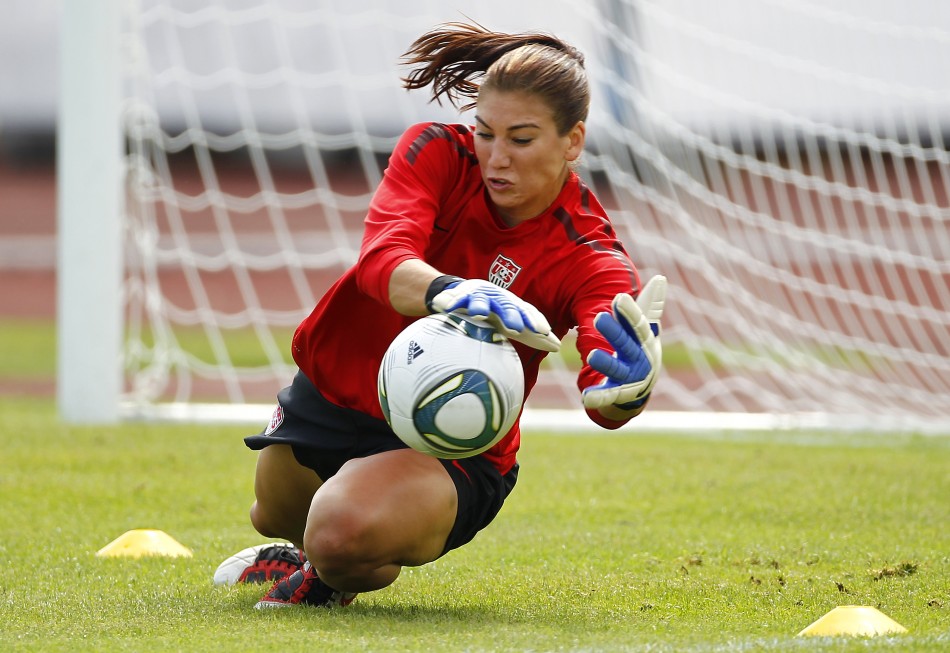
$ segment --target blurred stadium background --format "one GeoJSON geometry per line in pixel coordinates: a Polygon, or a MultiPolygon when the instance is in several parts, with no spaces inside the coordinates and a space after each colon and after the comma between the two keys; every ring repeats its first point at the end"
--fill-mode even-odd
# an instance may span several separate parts
{"type": "MultiPolygon", "coordinates": [[[[614,214],[619,231],[645,276],[663,272],[672,280],[665,339],[671,359],[653,405],[658,411],[693,415],[696,424],[724,414],[737,427],[743,415],[772,415],[762,424],[950,432],[950,210],[947,143],[950,132],[950,5],[932,0],[835,0],[827,2],[660,0],[500,1],[459,4],[429,0],[272,1],[226,0],[205,3],[143,0],[113,3],[123,15],[119,47],[126,145],[122,309],[130,335],[122,353],[127,414],[144,414],[153,403],[267,402],[288,377],[286,334],[357,251],[361,213],[396,135],[412,121],[467,119],[400,90],[398,56],[414,38],[437,23],[470,18],[498,30],[540,29],[562,35],[585,51],[594,85],[589,152],[582,171],[614,214]],[[261,355],[242,368],[242,349],[261,355]]],[[[55,152],[63,35],[78,11],[54,0],[12,0],[4,4],[0,37],[0,316],[54,318],[57,256],[55,152]]],[[[553,360],[533,406],[577,406],[570,361],[553,360]]]]}

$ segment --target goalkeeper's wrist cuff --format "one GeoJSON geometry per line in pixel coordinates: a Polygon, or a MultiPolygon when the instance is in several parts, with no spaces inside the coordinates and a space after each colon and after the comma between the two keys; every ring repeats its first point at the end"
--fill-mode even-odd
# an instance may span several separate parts
{"type": "Polygon", "coordinates": [[[435,312],[432,306],[432,302],[437,295],[447,288],[451,287],[466,280],[460,277],[452,275],[442,275],[435,278],[429,285],[425,295],[425,305],[428,312],[433,313],[435,312]]]}

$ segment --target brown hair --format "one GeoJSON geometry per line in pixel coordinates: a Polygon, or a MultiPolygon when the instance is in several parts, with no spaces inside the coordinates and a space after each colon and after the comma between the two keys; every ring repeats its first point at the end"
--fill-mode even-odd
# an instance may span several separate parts
{"type": "Polygon", "coordinates": [[[440,103],[443,96],[453,105],[463,111],[474,107],[480,90],[517,91],[537,95],[552,109],[559,134],[565,134],[579,121],[586,120],[590,101],[590,93],[582,52],[552,35],[540,33],[509,34],[490,31],[478,24],[448,23],[425,34],[415,41],[403,56],[405,65],[417,66],[402,79],[405,88],[411,90],[432,86],[432,100],[440,103]],[[474,101],[461,106],[464,97],[474,101]]]}

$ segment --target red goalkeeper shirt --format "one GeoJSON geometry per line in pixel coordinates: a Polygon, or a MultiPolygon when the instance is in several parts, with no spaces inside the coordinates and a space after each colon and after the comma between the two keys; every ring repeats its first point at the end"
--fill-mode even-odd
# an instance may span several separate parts
{"type": "MultiPolygon", "coordinates": [[[[512,227],[505,226],[488,198],[475,154],[473,133],[467,126],[424,123],[408,129],[398,143],[368,211],[359,260],[330,289],[296,331],[292,345],[294,361],[326,398],[337,404],[383,419],[377,396],[377,369],[392,339],[415,318],[398,314],[389,303],[389,279],[396,266],[407,259],[420,258],[445,274],[490,280],[536,306],[547,318],[558,338],[577,325],[577,345],[583,361],[594,347],[613,350],[592,326],[597,312],[609,311],[613,297],[620,292],[639,294],[639,276],[595,196],[573,171],[556,200],[543,214],[512,227]]],[[[503,474],[514,465],[521,437],[518,422],[508,435],[485,454],[503,474]]],[[[539,366],[546,353],[513,342],[524,366],[526,397],[536,383],[539,366]]],[[[598,383],[603,377],[584,363],[578,378],[579,389],[598,383]]],[[[595,411],[587,411],[592,420],[607,428],[617,428],[623,423],[606,420],[595,411]]]]}

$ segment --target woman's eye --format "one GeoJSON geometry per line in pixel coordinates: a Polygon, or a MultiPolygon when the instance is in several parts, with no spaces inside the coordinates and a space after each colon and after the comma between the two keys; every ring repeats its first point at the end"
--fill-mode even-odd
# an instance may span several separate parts
{"type": "Polygon", "coordinates": [[[529,138],[515,138],[511,140],[517,145],[526,145],[531,143],[533,139],[529,138]]]}
{"type": "Polygon", "coordinates": [[[484,132],[478,131],[476,131],[476,136],[481,139],[484,140],[490,140],[493,136],[492,134],[484,132]]]}

